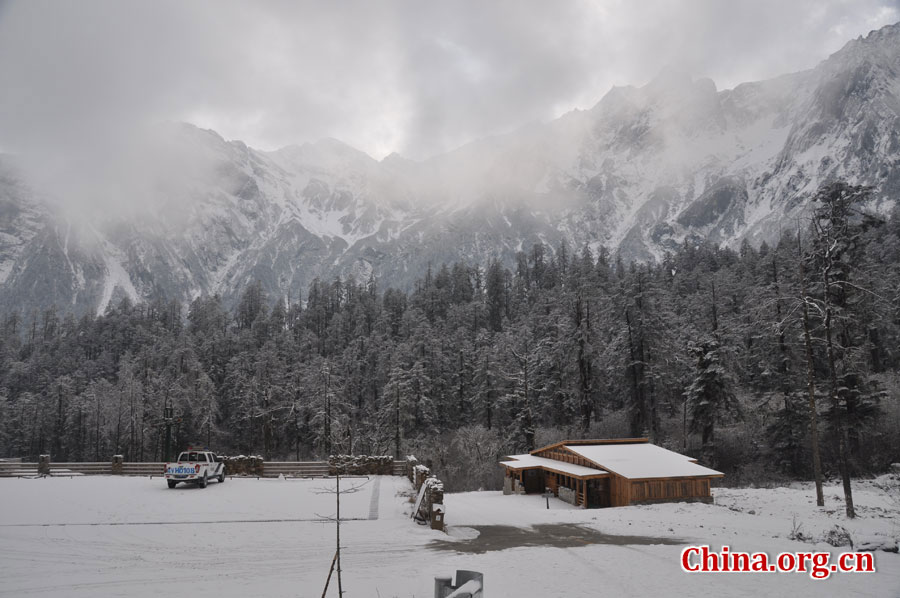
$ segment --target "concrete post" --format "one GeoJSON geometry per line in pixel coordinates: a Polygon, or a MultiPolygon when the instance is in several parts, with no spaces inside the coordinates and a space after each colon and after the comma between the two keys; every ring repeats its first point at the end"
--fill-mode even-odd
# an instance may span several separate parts
{"type": "Polygon", "coordinates": [[[112,457],[111,470],[112,475],[123,475],[123,467],[124,459],[122,455],[115,455],[112,457]]]}
{"type": "Polygon", "coordinates": [[[453,590],[451,577],[435,577],[434,598],[446,598],[453,590]]]}
{"type": "Polygon", "coordinates": [[[43,454],[39,456],[38,469],[38,475],[50,475],[50,454],[43,454]]]}
{"type": "Polygon", "coordinates": [[[463,570],[457,570],[456,573],[455,585],[450,577],[435,577],[435,598],[447,598],[451,595],[460,598],[483,598],[483,591],[484,577],[482,573],[473,571],[463,570]]]}

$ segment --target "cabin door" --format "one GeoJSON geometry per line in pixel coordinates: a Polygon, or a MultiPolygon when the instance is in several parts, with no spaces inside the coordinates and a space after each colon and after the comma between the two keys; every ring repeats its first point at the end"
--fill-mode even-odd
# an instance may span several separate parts
{"type": "Polygon", "coordinates": [[[593,479],[588,481],[587,486],[587,507],[590,508],[610,507],[609,481],[608,477],[603,479],[593,479]]]}
{"type": "Polygon", "coordinates": [[[540,493],[544,491],[544,483],[542,471],[538,469],[528,469],[523,471],[523,485],[526,493],[540,493]]]}

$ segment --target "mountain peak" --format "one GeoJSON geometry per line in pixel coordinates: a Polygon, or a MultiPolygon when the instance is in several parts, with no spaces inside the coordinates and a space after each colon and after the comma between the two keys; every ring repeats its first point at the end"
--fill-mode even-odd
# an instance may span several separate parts
{"type": "Polygon", "coordinates": [[[856,67],[865,63],[879,63],[893,65],[900,65],[900,22],[871,31],[864,37],[859,37],[846,43],[841,49],[830,56],[821,64],[825,69],[833,71],[856,67]]]}
{"type": "Polygon", "coordinates": [[[300,145],[289,145],[274,151],[265,153],[280,162],[290,163],[320,169],[357,169],[366,168],[378,163],[366,153],[351,146],[337,139],[329,137],[312,142],[307,142],[300,145]]]}
{"type": "Polygon", "coordinates": [[[878,43],[886,41],[900,41],[900,22],[887,25],[875,30],[870,31],[865,38],[857,38],[872,43],[878,43]]]}
{"type": "Polygon", "coordinates": [[[380,163],[387,166],[394,165],[403,165],[414,164],[415,162],[403,156],[396,152],[392,152],[381,160],[380,163]]]}
{"type": "Polygon", "coordinates": [[[678,89],[690,86],[693,82],[691,74],[685,68],[675,65],[667,65],[645,86],[647,89],[654,90],[678,89]]]}
{"type": "MultiPolygon", "coordinates": [[[[734,247],[745,239],[773,241],[783,222],[800,216],[819,184],[839,177],[878,188],[875,200],[886,208],[900,192],[900,181],[889,167],[898,160],[895,124],[900,113],[900,25],[891,25],[852,42],[815,69],[717,92],[715,84],[676,66],[667,67],[643,87],[614,87],[588,112],[573,111],[546,125],[527,125],[507,135],[483,138],[420,163],[392,154],[379,161],[333,137],[270,151],[245,150],[243,145],[186,123],[167,123],[164,148],[145,161],[163,174],[166,209],[150,210],[139,224],[125,229],[121,218],[104,215],[91,222],[89,239],[68,234],[69,226],[43,225],[40,198],[0,168],[0,197],[14,197],[15,209],[0,210],[0,308],[45,307],[53,304],[96,309],[129,280],[141,296],[164,294],[187,302],[201,293],[219,293],[233,303],[248,280],[260,279],[272,295],[302,295],[313,278],[375,273],[385,285],[401,288],[429,264],[456,259],[482,261],[496,257],[512,264],[517,252],[540,240],[553,246],[564,240],[572,247],[604,245],[629,259],[652,260],[692,237],[734,247]],[[48,291],[39,281],[69,281],[48,291]]],[[[123,188],[129,196],[143,197],[141,188],[123,188]]]]}
{"type": "Polygon", "coordinates": [[[160,130],[177,138],[190,139],[198,141],[202,141],[218,143],[225,143],[224,138],[215,130],[203,128],[188,122],[180,121],[165,121],[160,124],[160,130]]]}
{"type": "Polygon", "coordinates": [[[330,137],[325,137],[314,142],[310,145],[320,150],[349,153],[365,153],[336,138],[330,137]]]}

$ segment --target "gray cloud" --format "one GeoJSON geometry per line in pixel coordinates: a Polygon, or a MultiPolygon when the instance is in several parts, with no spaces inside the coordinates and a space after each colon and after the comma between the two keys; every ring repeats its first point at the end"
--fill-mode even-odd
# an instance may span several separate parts
{"type": "Polygon", "coordinates": [[[478,137],[505,132],[532,121],[551,119],[570,109],[591,107],[612,85],[642,84],[673,62],[698,76],[712,77],[720,88],[812,67],[850,39],[900,18],[900,4],[895,0],[816,1],[664,1],[547,2],[543,0],[485,2],[355,1],[339,2],[121,1],[56,2],[26,0],[0,3],[0,149],[33,153],[54,148],[67,155],[88,147],[113,147],[134,130],[159,120],[186,120],[264,149],[332,136],[380,157],[393,150],[417,160],[447,150],[478,137]]]}

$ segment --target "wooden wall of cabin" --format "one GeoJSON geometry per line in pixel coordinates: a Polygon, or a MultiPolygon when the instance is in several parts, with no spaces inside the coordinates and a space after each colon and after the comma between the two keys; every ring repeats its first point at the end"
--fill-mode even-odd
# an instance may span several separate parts
{"type": "Polygon", "coordinates": [[[630,502],[630,491],[631,485],[628,479],[612,474],[609,479],[610,505],[614,507],[619,506],[627,506],[630,502]]]}
{"type": "Polygon", "coordinates": [[[629,502],[659,501],[710,497],[710,478],[668,478],[663,479],[636,481],[630,482],[630,493],[629,502]]]}

